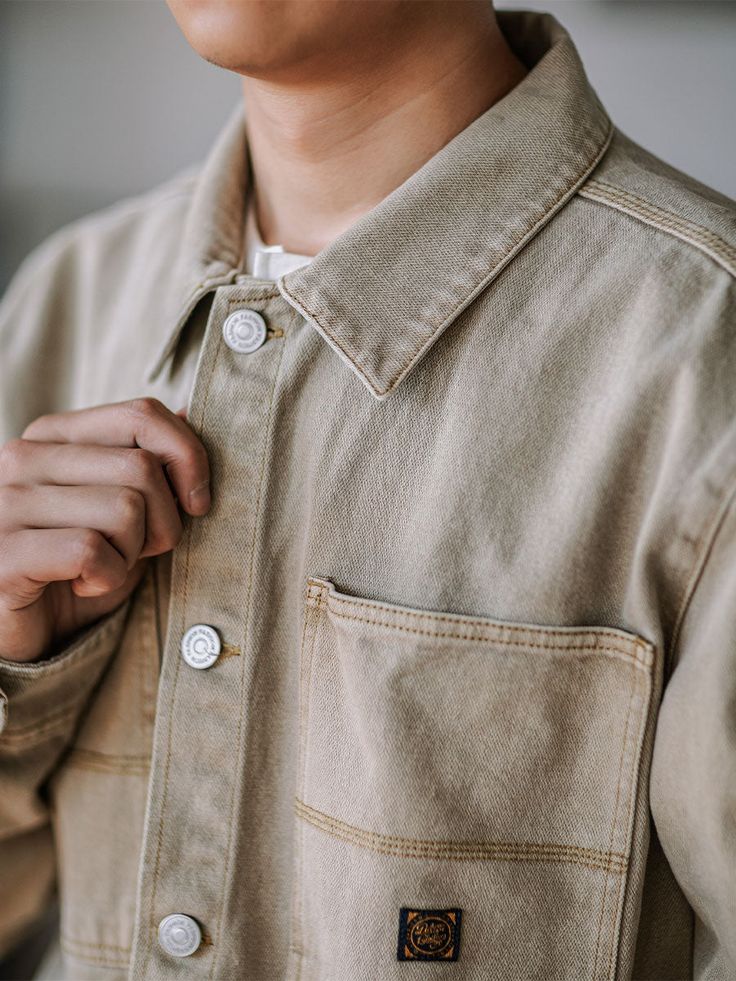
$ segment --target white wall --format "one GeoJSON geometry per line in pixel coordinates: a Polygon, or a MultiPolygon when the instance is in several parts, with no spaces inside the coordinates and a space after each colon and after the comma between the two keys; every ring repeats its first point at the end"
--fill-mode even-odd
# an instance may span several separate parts
{"type": "MultiPolygon", "coordinates": [[[[62,223],[130,193],[143,190],[202,157],[239,95],[238,78],[201,61],[188,47],[162,0],[0,0],[0,288],[29,249],[62,223]]],[[[573,34],[592,80],[612,116],[623,131],[675,165],[736,198],[736,135],[733,106],[736,91],[736,4],[730,0],[633,0],[497,0],[497,5],[551,10],[573,34]]]]}

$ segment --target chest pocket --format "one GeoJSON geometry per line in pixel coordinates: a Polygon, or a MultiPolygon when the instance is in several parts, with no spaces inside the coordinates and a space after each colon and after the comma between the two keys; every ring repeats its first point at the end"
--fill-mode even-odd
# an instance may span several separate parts
{"type": "Polygon", "coordinates": [[[646,786],[657,679],[654,647],[633,633],[606,627],[562,628],[514,624],[386,604],[340,593],[329,580],[313,577],[308,582],[301,661],[300,716],[301,735],[296,810],[296,888],[294,898],[294,977],[322,979],[404,978],[404,959],[433,959],[432,978],[611,978],[617,976],[625,896],[640,889],[648,822],[646,786]],[[415,944],[407,943],[407,915],[439,910],[425,922],[415,944]]]}

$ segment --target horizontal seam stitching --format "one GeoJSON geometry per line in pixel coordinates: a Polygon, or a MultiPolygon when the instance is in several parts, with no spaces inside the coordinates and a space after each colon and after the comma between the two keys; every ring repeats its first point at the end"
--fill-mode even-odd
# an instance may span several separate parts
{"type": "Polygon", "coordinates": [[[380,853],[410,858],[434,858],[461,861],[477,859],[484,860],[532,861],[553,863],[582,865],[595,870],[624,873],[629,865],[626,855],[575,846],[535,843],[491,842],[449,842],[404,838],[376,833],[347,824],[312,808],[297,798],[295,803],[297,815],[323,832],[380,853]]]}
{"type": "Polygon", "coordinates": [[[433,631],[396,624],[374,618],[368,618],[350,615],[332,610],[332,614],[338,618],[373,624],[411,633],[432,637],[477,641],[483,641],[504,646],[532,648],[547,650],[572,651],[587,651],[591,653],[616,653],[621,654],[628,660],[637,664],[644,663],[638,656],[623,648],[612,645],[561,645],[547,644],[536,641],[517,641],[494,637],[488,637],[478,634],[463,634],[446,631],[433,631]]]}
{"type": "Polygon", "coordinates": [[[75,668],[89,668],[90,662],[94,663],[108,656],[102,644],[114,630],[119,629],[121,622],[128,616],[123,617],[121,611],[129,608],[129,596],[111,615],[109,620],[101,625],[95,622],[85,627],[76,640],[70,642],[70,648],[50,659],[34,662],[16,662],[17,671],[13,673],[13,678],[30,681],[52,677],[63,672],[67,674],[75,668]],[[94,641],[94,646],[89,647],[90,641],[94,641]]]}
{"type": "Polygon", "coordinates": [[[116,755],[80,747],[72,747],[70,755],[79,756],[90,759],[91,761],[98,760],[108,762],[137,763],[150,762],[150,756],[116,755]]]}
{"type": "Polygon", "coordinates": [[[577,856],[616,862],[622,865],[626,860],[624,853],[610,852],[578,846],[550,843],[514,842],[448,841],[406,838],[369,831],[346,823],[323,813],[298,800],[297,808],[301,813],[329,826],[390,844],[403,845],[424,849],[450,849],[457,852],[492,850],[502,852],[527,852],[546,854],[572,853],[577,856]]]}
{"type": "MultiPolygon", "coordinates": [[[[328,591],[327,598],[328,607],[335,603],[342,604],[351,607],[369,610],[380,610],[400,616],[409,617],[420,619],[428,618],[436,622],[443,622],[454,623],[459,625],[478,626],[486,629],[530,634],[534,632],[535,627],[526,627],[513,624],[490,624],[485,620],[477,618],[464,618],[460,619],[429,611],[398,610],[387,605],[375,602],[367,603],[357,599],[348,599],[336,596],[328,591]]],[[[313,583],[310,587],[308,594],[308,599],[317,599],[324,592],[322,585],[313,583]]],[[[543,628],[546,634],[558,636],[570,636],[569,631],[557,628],[543,628]]],[[[648,654],[649,646],[642,642],[632,638],[631,643],[648,654]]],[[[596,633],[595,628],[582,626],[580,632],[596,633]]],[[[591,645],[591,649],[597,649],[596,645],[591,645]]]]}
{"type": "Polygon", "coordinates": [[[594,189],[599,188],[603,193],[607,193],[614,198],[628,199],[634,204],[641,206],[642,211],[661,216],[665,227],[686,228],[697,234],[704,240],[719,245],[730,258],[736,256],[736,249],[719,235],[708,228],[661,207],[631,192],[624,190],[599,179],[592,179],[589,184],[583,187],[583,193],[592,185],[594,189]]]}
{"type": "Polygon", "coordinates": [[[65,769],[84,770],[92,772],[123,775],[127,776],[132,775],[146,776],[150,771],[150,764],[107,764],[99,762],[81,761],[70,759],[65,764],[65,769]]]}
{"type": "Polygon", "coordinates": [[[720,262],[732,275],[736,275],[736,249],[715,233],[708,229],[682,218],[630,193],[621,190],[598,180],[591,180],[578,191],[578,195],[603,203],[620,210],[628,207],[632,216],[652,225],[663,231],[688,242],[708,257],[720,262]]]}
{"type": "Polygon", "coordinates": [[[74,949],[62,939],[61,944],[61,948],[72,957],[85,962],[99,966],[117,968],[127,968],[130,962],[129,958],[122,958],[116,959],[112,956],[96,956],[86,953],[82,950],[74,949]]]}
{"type": "Polygon", "coordinates": [[[101,943],[97,942],[88,942],[77,939],[65,933],[61,933],[61,938],[63,942],[96,950],[108,949],[126,953],[129,953],[131,949],[130,945],[125,946],[101,943]]]}
{"type": "Polygon", "coordinates": [[[15,728],[7,727],[0,736],[0,746],[7,742],[14,742],[21,745],[35,742],[61,728],[75,716],[76,704],[64,713],[55,715],[51,720],[45,720],[41,723],[30,724],[15,728]]]}

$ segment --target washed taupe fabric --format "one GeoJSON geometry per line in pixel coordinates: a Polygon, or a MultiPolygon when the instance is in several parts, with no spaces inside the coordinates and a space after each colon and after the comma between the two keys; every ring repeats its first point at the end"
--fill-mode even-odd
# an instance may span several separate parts
{"type": "Polygon", "coordinates": [[[1,741],[2,935],[9,946],[47,901],[57,863],[67,978],[388,981],[408,976],[456,979],[736,978],[736,445],[735,204],[652,156],[615,128],[587,82],[572,40],[550,15],[501,13],[502,29],[531,70],[522,82],[310,263],[272,284],[243,274],[243,219],[249,167],[241,111],[237,109],[203,167],[68,227],[43,244],[20,269],[2,305],[0,415],[4,440],[42,413],[149,395],[187,412],[211,457],[214,507],[205,518],[188,519],[175,552],[155,561],[132,598],[43,663],[0,666],[6,725],[1,741]],[[460,932],[442,963],[399,961],[401,909],[441,911],[411,942],[432,954],[461,911],[460,932]],[[177,961],[158,947],[157,924],[175,911],[197,919],[205,937],[197,953],[177,961]],[[221,338],[227,314],[243,306],[264,315],[269,337],[257,352],[237,355],[221,338]],[[214,626],[227,648],[209,670],[192,670],[179,654],[182,634],[197,622],[214,626]]]}

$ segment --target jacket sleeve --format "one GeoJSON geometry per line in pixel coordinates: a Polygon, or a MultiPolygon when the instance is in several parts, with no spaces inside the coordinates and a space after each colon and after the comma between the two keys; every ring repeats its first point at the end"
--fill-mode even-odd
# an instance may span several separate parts
{"type": "Polygon", "coordinates": [[[673,668],[661,706],[655,738],[651,783],[652,813],[666,857],[681,888],[695,913],[693,976],[704,978],[736,977],[736,495],[728,493],[715,519],[713,528],[702,543],[700,565],[693,572],[674,649],[673,668]]]}
{"type": "Polygon", "coordinates": [[[38,416],[70,405],[80,353],[74,327],[80,318],[78,307],[85,283],[79,252],[81,246],[69,228],[56,232],[33,250],[20,265],[0,301],[0,445],[21,434],[27,425],[38,416]]]}
{"type": "Polygon", "coordinates": [[[39,662],[15,663],[0,659],[0,864],[6,884],[0,891],[0,958],[10,951],[43,912],[51,898],[55,877],[55,859],[44,785],[72,740],[85,706],[120,643],[131,602],[132,595],[119,607],[80,631],[54,655],[39,662]]]}
{"type": "MultiPolygon", "coordinates": [[[[55,860],[48,807],[44,799],[44,785],[72,739],[90,695],[119,645],[132,597],[125,603],[69,638],[51,657],[27,665],[0,660],[0,881],[0,958],[17,943],[48,903],[55,879],[55,860]]],[[[20,434],[28,423],[41,414],[68,406],[73,392],[74,316],[83,279],[75,236],[66,229],[50,237],[25,259],[0,303],[0,444],[20,434]]]]}

